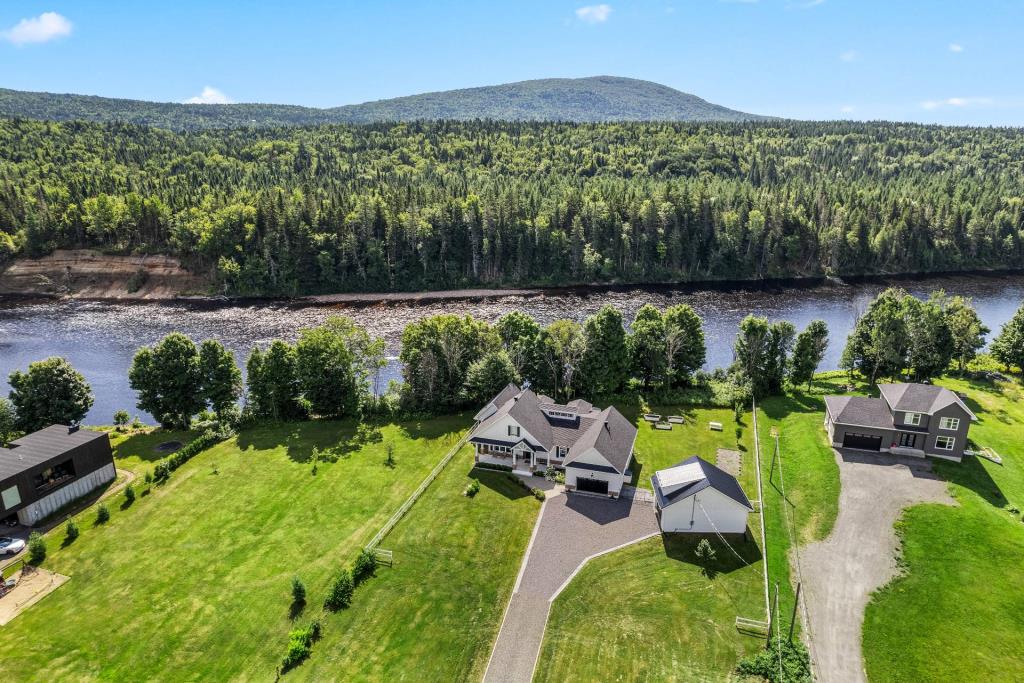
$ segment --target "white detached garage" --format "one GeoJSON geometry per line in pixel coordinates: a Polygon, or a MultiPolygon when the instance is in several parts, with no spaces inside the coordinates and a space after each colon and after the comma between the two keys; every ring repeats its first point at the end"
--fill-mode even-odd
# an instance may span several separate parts
{"type": "Polygon", "coordinates": [[[657,471],[651,479],[655,495],[655,502],[661,528],[663,532],[742,534],[746,532],[748,514],[753,512],[753,508],[735,477],[698,457],[694,456],[669,468],[657,471]]]}

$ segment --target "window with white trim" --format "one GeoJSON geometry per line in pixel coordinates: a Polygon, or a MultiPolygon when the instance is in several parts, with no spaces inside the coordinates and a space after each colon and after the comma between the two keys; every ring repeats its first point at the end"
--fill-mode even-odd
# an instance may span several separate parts
{"type": "Polygon", "coordinates": [[[516,425],[508,425],[508,436],[520,437],[520,427],[516,425]]]}
{"type": "Polygon", "coordinates": [[[937,449],[950,451],[953,450],[955,442],[955,438],[950,436],[937,436],[935,445],[937,449]]]}
{"type": "Polygon", "coordinates": [[[921,422],[922,414],[920,413],[908,412],[905,413],[904,424],[915,426],[919,426],[921,422]]]}
{"type": "Polygon", "coordinates": [[[952,417],[942,417],[940,423],[940,428],[944,430],[953,431],[958,431],[960,424],[960,419],[952,417]]]}
{"type": "Polygon", "coordinates": [[[556,451],[559,458],[563,458],[566,456],[567,452],[567,448],[562,446],[558,446],[556,451]]]}

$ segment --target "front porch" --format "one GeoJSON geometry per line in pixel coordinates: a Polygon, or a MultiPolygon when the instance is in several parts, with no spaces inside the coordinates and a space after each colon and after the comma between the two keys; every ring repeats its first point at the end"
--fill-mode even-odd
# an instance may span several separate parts
{"type": "Polygon", "coordinates": [[[475,443],[475,462],[510,467],[514,470],[533,472],[546,470],[549,465],[547,454],[538,454],[530,449],[499,447],[475,443]]]}

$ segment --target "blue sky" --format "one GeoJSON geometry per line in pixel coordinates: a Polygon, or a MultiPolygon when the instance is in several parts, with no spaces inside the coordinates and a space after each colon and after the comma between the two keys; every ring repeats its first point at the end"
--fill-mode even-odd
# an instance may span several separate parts
{"type": "Polygon", "coordinates": [[[650,79],[739,110],[808,119],[892,119],[978,125],[1024,125],[1024,1],[1004,0],[907,2],[900,0],[657,0],[455,2],[451,1],[279,2],[247,3],[184,0],[142,3],[82,0],[18,1],[0,1],[0,87],[168,101],[201,99],[331,106],[429,91],[548,77],[575,77],[605,74],[650,79]]]}

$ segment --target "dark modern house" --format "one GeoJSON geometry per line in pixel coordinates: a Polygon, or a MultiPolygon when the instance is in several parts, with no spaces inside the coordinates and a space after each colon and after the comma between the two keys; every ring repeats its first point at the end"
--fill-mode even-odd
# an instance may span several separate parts
{"type": "Polygon", "coordinates": [[[60,508],[113,480],[116,475],[108,434],[59,425],[53,425],[11,442],[7,448],[0,448],[0,520],[16,515],[22,525],[31,526],[60,508]]]}
{"type": "Polygon", "coordinates": [[[937,457],[955,461],[961,461],[967,444],[970,423],[978,419],[956,394],[945,388],[932,385],[898,383],[894,384],[879,384],[880,398],[850,396],[829,396],[825,398],[826,407],[825,428],[834,447],[896,454],[937,457]]]}

